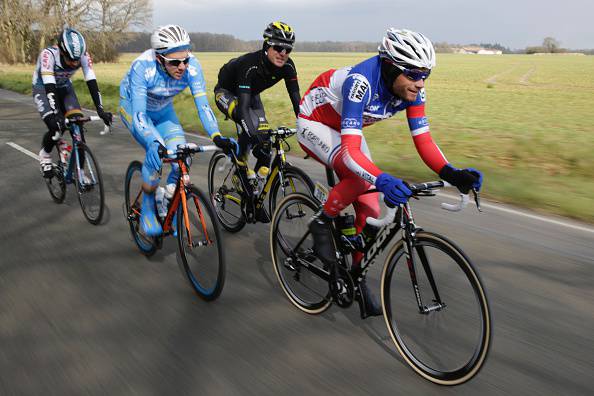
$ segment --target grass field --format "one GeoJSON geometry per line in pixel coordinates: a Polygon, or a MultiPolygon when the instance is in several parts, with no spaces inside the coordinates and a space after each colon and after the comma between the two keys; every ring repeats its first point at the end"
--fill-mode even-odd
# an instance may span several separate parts
{"type": "MultiPolygon", "coordinates": [[[[427,111],[433,136],[448,159],[458,167],[472,166],[482,170],[485,175],[484,194],[493,199],[594,222],[594,64],[593,56],[541,56],[519,55],[489,56],[439,54],[437,67],[427,83],[427,111]]],[[[415,152],[404,114],[367,128],[365,134],[374,159],[381,168],[408,180],[428,179],[436,177],[425,166],[415,152]]],[[[372,55],[347,53],[295,53],[293,57],[298,69],[302,93],[318,74],[325,70],[354,64],[372,55]]],[[[104,99],[111,111],[117,112],[118,84],[136,55],[126,54],[115,64],[96,64],[95,68],[104,99]]],[[[294,125],[291,107],[282,82],[261,95],[272,125],[294,125]]],[[[0,87],[30,94],[32,65],[11,66],[0,65],[0,87]]],[[[209,91],[214,87],[219,67],[237,53],[196,53],[203,67],[209,91]]],[[[202,131],[191,97],[188,93],[176,99],[175,106],[185,129],[202,131]]],[[[79,72],[74,80],[82,103],[88,107],[93,107],[79,72]]],[[[228,134],[234,131],[233,125],[219,117],[221,130],[228,134]]],[[[215,112],[219,116],[210,92],[209,100],[215,112]]],[[[292,144],[293,152],[297,151],[297,144],[292,144]]]]}

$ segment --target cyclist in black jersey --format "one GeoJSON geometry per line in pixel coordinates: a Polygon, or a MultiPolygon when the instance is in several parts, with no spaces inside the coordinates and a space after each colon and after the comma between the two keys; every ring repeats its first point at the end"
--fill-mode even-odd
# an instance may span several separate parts
{"type": "MultiPolygon", "coordinates": [[[[232,59],[221,68],[218,75],[218,82],[214,89],[216,104],[220,111],[239,125],[238,129],[239,157],[245,162],[250,147],[257,160],[254,170],[248,169],[248,177],[253,178],[257,175],[261,178],[265,178],[269,171],[270,157],[270,137],[267,133],[270,129],[260,97],[260,93],[284,79],[296,118],[299,112],[300,93],[297,78],[297,72],[293,61],[289,58],[295,39],[294,30],[288,25],[279,21],[268,24],[263,34],[264,40],[262,49],[257,51],[245,54],[237,58],[232,59]]],[[[234,143],[229,139],[220,136],[214,139],[215,144],[224,149],[230,149],[234,143]]]]}

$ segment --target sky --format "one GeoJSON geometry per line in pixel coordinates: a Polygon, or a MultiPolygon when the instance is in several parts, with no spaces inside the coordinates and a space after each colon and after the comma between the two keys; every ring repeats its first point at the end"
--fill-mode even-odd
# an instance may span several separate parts
{"type": "Polygon", "coordinates": [[[293,26],[298,41],[358,41],[379,42],[387,27],[406,28],[421,32],[435,42],[444,42],[458,44],[483,43],[498,43],[512,49],[522,49],[528,46],[540,45],[546,36],[557,38],[563,48],[584,49],[594,48],[594,0],[537,1],[533,0],[424,0],[418,1],[388,0],[153,0],[153,27],[170,23],[179,24],[191,32],[227,33],[244,40],[259,40],[267,23],[278,19],[293,26]]]}

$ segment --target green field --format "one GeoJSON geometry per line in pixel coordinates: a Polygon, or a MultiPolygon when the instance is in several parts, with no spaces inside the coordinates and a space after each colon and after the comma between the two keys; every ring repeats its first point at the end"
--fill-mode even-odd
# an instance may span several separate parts
{"type": "MultiPolygon", "coordinates": [[[[427,83],[427,111],[433,136],[449,160],[458,167],[473,166],[485,172],[484,194],[492,199],[594,222],[594,90],[594,56],[542,56],[520,55],[488,56],[439,54],[437,67],[427,83]]],[[[408,180],[435,178],[416,154],[403,113],[366,129],[366,137],[375,160],[381,168],[408,180]]],[[[328,69],[354,64],[372,55],[345,53],[295,53],[293,57],[298,69],[302,93],[319,73],[328,69]]],[[[118,84],[135,56],[126,54],[116,64],[96,64],[95,69],[104,98],[110,110],[117,112],[118,84]]],[[[283,124],[293,126],[294,119],[284,85],[280,83],[262,95],[271,125],[283,124]]],[[[0,65],[0,87],[30,93],[32,65],[9,66],[0,65]]],[[[209,90],[215,86],[218,68],[237,53],[195,53],[203,66],[209,90]]],[[[191,97],[187,94],[176,99],[176,110],[186,129],[202,131],[191,97]]],[[[75,81],[81,101],[86,106],[93,107],[79,72],[75,81]]],[[[219,124],[227,135],[234,131],[234,125],[220,117],[219,124]]],[[[219,116],[211,93],[209,101],[219,116]]]]}

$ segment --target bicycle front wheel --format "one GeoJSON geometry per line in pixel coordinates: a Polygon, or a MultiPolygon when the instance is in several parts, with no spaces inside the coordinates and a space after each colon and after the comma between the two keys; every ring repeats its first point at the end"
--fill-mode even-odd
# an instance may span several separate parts
{"type": "Polygon", "coordinates": [[[138,161],[134,161],[130,163],[126,172],[124,189],[125,201],[124,214],[129,225],[131,234],[135,243],[142,253],[148,257],[152,255],[156,252],[158,246],[156,238],[145,235],[140,224],[142,197],[142,186],[143,182],[142,173],[142,164],[138,161]]]}
{"type": "Polygon", "coordinates": [[[100,223],[104,210],[104,194],[101,171],[95,158],[88,146],[82,142],[77,144],[76,154],[78,158],[75,175],[78,199],[85,218],[92,224],[96,225],[100,223]]]}
{"type": "Polygon", "coordinates": [[[309,314],[320,314],[331,306],[331,298],[328,280],[329,272],[313,252],[313,238],[308,230],[308,223],[319,208],[319,204],[308,195],[297,193],[288,196],[279,203],[273,215],[270,231],[270,247],[274,270],[285,294],[296,307],[309,314]]]}
{"type": "Polygon", "coordinates": [[[211,158],[208,170],[208,185],[210,198],[215,212],[218,219],[224,228],[230,232],[238,232],[245,226],[246,222],[242,209],[242,197],[241,184],[237,174],[235,166],[223,152],[216,152],[211,158]]]}
{"type": "Polygon", "coordinates": [[[299,192],[308,195],[313,195],[314,188],[314,184],[307,174],[304,171],[289,164],[286,164],[282,173],[279,172],[276,176],[271,188],[269,199],[269,208],[270,214],[274,213],[277,204],[283,199],[290,194],[299,192]]]}
{"type": "Polygon", "coordinates": [[[213,210],[206,196],[196,186],[189,186],[186,191],[187,213],[183,209],[181,201],[177,211],[178,245],[184,271],[192,287],[199,297],[207,301],[211,301],[215,299],[221,294],[225,279],[225,262],[221,236],[213,210]]]}
{"type": "Polygon", "coordinates": [[[388,254],[382,276],[382,302],[386,324],[399,352],[407,363],[419,374],[428,380],[441,385],[456,385],[467,381],[477,374],[487,357],[491,340],[491,319],[487,297],[478,274],[470,261],[458,247],[442,236],[420,230],[416,235],[410,256],[406,253],[404,243],[400,240],[388,254]]]}

